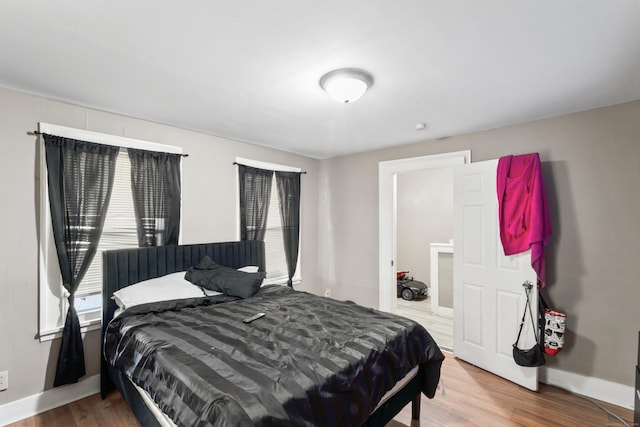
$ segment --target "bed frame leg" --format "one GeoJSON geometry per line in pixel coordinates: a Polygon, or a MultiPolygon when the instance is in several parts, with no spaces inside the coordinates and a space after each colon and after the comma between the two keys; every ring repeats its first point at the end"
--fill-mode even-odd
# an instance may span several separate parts
{"type": "Polygon", "coordinates": [[[415,420],[420,420],[421,397],[421,393],[417,393],[413,400],[412,401],[412,419],[415,420]]]}

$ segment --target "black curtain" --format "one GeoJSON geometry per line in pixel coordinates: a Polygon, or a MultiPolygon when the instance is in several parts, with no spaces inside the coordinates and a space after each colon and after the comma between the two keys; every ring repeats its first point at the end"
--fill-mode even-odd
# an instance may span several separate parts
{"type": "Polygon", "coordinates": [[[131,180],[137,228],[137,233],[140,247],[171,245],[178,244],[180,221],[180,210],[181,192],[180,169],[182,155],[127,148],[128,154],[131,164],[131,180]]]}
{"type": "Polygon", "coordinates": [[[297,264],[299,249],[300,211],[300,179],[301,173],[297,172],[284,172],[276,171],[275,174],[279,197],[279,202],[284,244],[288,273],[288,286],[292,288],[292,277],[294,276],[297,264]]]}
{"type": "Polygon", "coordinates": [[[268,208],[270,201],[273,171],[250,167],[243,165],[238,165],[239,177],[240,217],[240,224],[241,240],[264,240],[266,229],[268,208]]]}
{"type": "Polygon", "coordinates": [[[105,219],[115,174],[115,162],[120,148],[44,134],[48,180],[48,186],[53,233],[64,287],[69,293],[69,307],[67,312],[54,382],[54,387],[77,382],[79,378],[85,375],[84,353],[79,320],[74,305],[75,293],[95,255],[105,219]]]}

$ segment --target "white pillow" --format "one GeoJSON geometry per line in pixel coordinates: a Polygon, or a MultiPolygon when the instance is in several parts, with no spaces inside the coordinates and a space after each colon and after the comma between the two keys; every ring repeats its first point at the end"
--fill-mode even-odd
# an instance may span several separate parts
{"type": "Polygon", "coordinates": [[[201,290],[203,291],[206,296],[210,296],[225,295],[221,292],[215,291],[202,287],[201,290]]]}
{"type": "Polygon", "coordinates": [[[124,310],[133,306],[148,303],[168,300],[190,298],[203,297],[204,294],[201,288],[184,279],[185,272],[181,271],[156,278],[143,281],[121,289],[115,292],[112,297],[120,309],[124,310]]]}

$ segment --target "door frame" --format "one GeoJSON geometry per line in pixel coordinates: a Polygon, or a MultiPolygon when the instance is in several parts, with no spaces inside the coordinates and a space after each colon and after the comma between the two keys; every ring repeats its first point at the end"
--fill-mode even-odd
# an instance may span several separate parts
{"type": "Polygon", "coordinates": [[[397,239],[397,174],[457,166],[471,163],[471,150],[452,152],[379,162],[379,310],[396,313],[396,291],[397,239]]]}

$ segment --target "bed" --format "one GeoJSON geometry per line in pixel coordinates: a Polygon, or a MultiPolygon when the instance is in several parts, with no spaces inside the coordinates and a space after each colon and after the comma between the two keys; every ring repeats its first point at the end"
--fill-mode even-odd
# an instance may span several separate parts
{"type": "Polygon", "coordinates": [[[412,419],[419,419],[420,399],[422,394],[433,398],[438,383],[443,356],[433,339],[423,327],[407,319],[359,306],[355,303],[333,300],[275,285],[261,287],[254,295],[245,298],[223,295],[202,296],[135,306],[121,312],[111,296],[117,291],[137,283],[179,272],[192,271],[206,256],[220,265],[235,269],[251,265],[265,272],[264,244],[258,240],[107,251],[103,253],[103,303],[101,379],[101,393],[103,398],[115,387],[121,392],[125,400],[143,426],[190,425],[350,425],[384,426],[407,404],[412,402],[412,419]],[[262,318],[248,324],[241,321],[259,311],[267,314],[262,318]]]}

